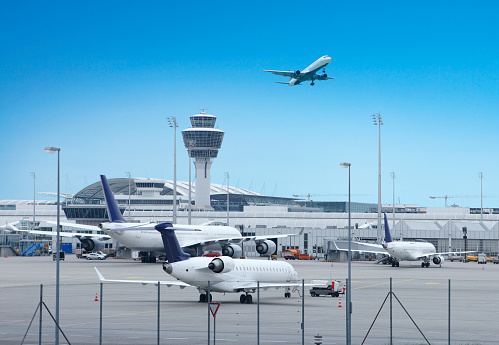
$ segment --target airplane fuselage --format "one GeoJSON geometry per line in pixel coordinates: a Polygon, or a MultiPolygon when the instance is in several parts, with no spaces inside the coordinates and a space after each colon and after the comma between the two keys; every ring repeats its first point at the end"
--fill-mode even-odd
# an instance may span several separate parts
{"type": "MultiPolygon", "coordinates": [[[[176,262],[169,264],[171,268],[171,276],[182,281],[206,291],[208,288],[208,280],[210,283],[210,291],[217,292],[235,292],[246,291],[242,287],[246,282],[250,286],[255,286],[254,282],[267,283],[288,283],[299,282],[298,274],[290,264],[286,262],[261,260],[233,259],[234,266],[231,271],[224,273],[215,273],[207,267],[214,258],[202,257],[195,257],[188,260],[176,262]]],[[[247,289],[254,292],[254,287],[247,289]]]]}
{"type": "Polygon", "coordinates": [[[316,76],[316,72],[326,67],[332,60],[329,56],[325,55],[327,56],[323,56],[301,71],[300,75],[296,78],[291,78],[288,84],[291,86],[297,85],[304,81],[311,80],[316,76]]]}
{"type": "MultiPolygon", "coordinates": [[[[129,248],[134,250],[151,252],[155,251],[164,252],[163,244],[160,233],[154,229],[155,223],[144,224],[122,223],[103,223],[100,226],[103,231],[117,241],[129,248]],[[112,230],[127,228],[129,227],[137,228],[134,230],[112,230]]],[[[227,226],[221,226],[215,225],[211,226],[201,225],[196,226],[188,225],[181,225],[181,227],[187,229],[189,228],[201,230],[199,231],[182,231],[177,234],[178,240],[181,246],[185,247],[190,245],[196,243],[224,238],[242,238],[241,234],[237,229],[227,226]]],[[[220,249],[220,245],[212,245],[203,248],[207,250],[216,250],[220,249]]]]}
{"type": "Polygon", "coordinates": [[[401,261],[416,261],[421,260],[421,258],[427,255],[437,253],[434,245],[428,242],[417,242],[401,241],[399,242],[393,242],[387,243],[383,246],[388,253],[392,256],[401,261]]]}

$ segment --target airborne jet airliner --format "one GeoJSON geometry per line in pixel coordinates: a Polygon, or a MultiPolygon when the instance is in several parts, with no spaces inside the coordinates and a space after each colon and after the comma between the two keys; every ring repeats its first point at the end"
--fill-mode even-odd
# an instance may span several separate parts
{"type": "Polygon", "coordinates": [[[328,77],[326,73],[325,68],[332,60],[329,56],[326,55],[321,57],[302,71],[299,70],[293,71],[261,70],[263,71],[272,73],[280,76],[289,77],[289,82],[277,82],[275,83],[286,84],[289,86],[293,86],[301,84],[302,82],[310,80],[311,82],[311,86],[315,85],[314,80],[324,80],[333,79],[335,78],[328,77]],[[317,74],[316,72],[323,68],[322,74],[317,74]]]}

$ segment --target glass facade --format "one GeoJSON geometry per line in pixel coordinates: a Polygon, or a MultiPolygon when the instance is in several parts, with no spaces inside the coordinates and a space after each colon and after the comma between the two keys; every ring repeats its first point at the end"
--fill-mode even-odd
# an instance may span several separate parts
{"type": "Polygon", "coordinates": [[[192,127],[195,128],[214,128],[216,120],[216,116],[210,116],[197,115],[190,117],[192,127]]]}

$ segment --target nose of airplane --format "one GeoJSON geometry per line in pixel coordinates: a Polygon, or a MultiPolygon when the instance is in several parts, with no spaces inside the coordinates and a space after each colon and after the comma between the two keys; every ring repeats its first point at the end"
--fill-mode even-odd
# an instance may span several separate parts
{"type": "Polygon", "coordinates": [[[332,60],[332,58],[326,55],[324,58],[326,59],[324,60],[328,62],[326,63],[330,63],[332,60]]]}

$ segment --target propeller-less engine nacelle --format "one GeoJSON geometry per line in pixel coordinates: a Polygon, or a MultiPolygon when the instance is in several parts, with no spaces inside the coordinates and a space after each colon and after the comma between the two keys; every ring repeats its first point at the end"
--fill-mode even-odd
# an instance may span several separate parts
{"type": "Polygon", "coordinates": [[[273,254],[276,250],[276,243],[270,240],[266,240],[262,242],[259,242],[256,246],[256,250],[259,254],[264,255],[269,255],[273,254]]]}
{"type": "Polygon", "coordinates": [[[433,256],[433,260],[432,258],[434,264],[438,264],[437,265],[442,263],[444,262],[444,258],[441,256],[435,256],[434,258],[433,256]]]}
{"type": "Polygon", "coordinates": [[[214,272],[217,273],[225,273],[229,272],[233,270],[235,266],[234,260],[232,258],[228,257],[219,257],[214,259],[208,264],[208,268],[214,272]]]}
{"type": "Polygon", "coordinates": [[[105,242],[94,238],[86,237],[80,237],[79,239],[82,244],[82,247],[88,252],[94,252],[103,250],[105,247],[105,242]]]}
{"type": "Polygon", "coordinates": [[[320,74],[318,79],[321,80],[326,80],[328,77],[326,73],[325,73],[321,75],[320,74]]]}
{"type": "Polygon", "coordinates": [[[238,258],[242,255],[242,250],[240,246],[233,244],[229,244],[231,245],[223,246],[222,251],[222,255],[225,256],[233,257],[238,258]]]}
{"type": "Polygon", "coordinates": [[[293,76],[292,74],[293,78],[295,78],[299,77],[301,73],[300,70],[296,70],[293,74],[293,76]]]}

